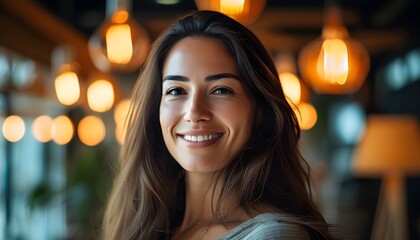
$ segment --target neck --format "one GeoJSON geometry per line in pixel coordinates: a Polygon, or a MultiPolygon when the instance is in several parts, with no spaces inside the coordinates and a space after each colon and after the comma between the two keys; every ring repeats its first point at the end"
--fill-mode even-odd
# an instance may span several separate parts
{"type": "MultiPolygon", "coordinates": [[[[186,200],[184,217],[181,225],[181,229],[186,229],[193,226],[198,223],[209,223],[213,221],[215,217],[213,213],[217,206],[218,197],[220,194],[222,183],[220,179],[218,182],[216,174],[188,173],[185,174],[186,191],[186,200]]],[[[221,217],[231,214],[229,211],[233,211],[238,205],[235,201],[231,201],[232,197],[228,196],[223,200],[220,210],[221,217]]]]}

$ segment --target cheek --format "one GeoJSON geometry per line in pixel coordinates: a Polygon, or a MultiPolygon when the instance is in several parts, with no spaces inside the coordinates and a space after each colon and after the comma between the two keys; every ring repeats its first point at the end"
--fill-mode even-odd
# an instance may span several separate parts
{"type": "Polygon", "coordinates": [[[160,107],[159,118],[162,131],[164,135],[172,128],[173,128],[179,116],[178,116],[180,112],[180,108],[173,104],[163,103],[161,103],[160,107]]]}
{"type": "Polygon", "coordinates": [[[220,108],[219,115],[219,116],[224,119],[226,124],[231,125],[230,127],[234,128],[239,129],[241,133],[248,133],[252,128],[253,122],[254,116],[253,118],[253,113],[251,105],[245,102],[242,102],[242,104],[235,104],[231,106],[227,106],[220,108]]]}

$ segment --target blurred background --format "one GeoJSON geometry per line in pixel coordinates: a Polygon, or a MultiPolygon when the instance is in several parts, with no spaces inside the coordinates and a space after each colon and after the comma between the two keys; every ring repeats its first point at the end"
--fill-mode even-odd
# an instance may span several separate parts
{"type": "Polygon", "coordinates": [[[339,235],[345,239],[420,239],[420,132],[419,128],[420,106],[420,2],[415,0],[346,0],[328,1],[306,0],[195,0],[0,0],[0,125],[2,129],[0,136],[0,239],[97,239],[100,232],[102,215],[115,171],[118,167],[119,148],[125,134],[124,123],[131,89],[151,46],[158,35],[180,16],[197,9],[210,9],[226,13],[250,28],[260,39],[272,56],[278,69],[282,85],[299,118],[302,131],[300,146],[313,171],[314,195],[328,223],[336,224],[339,235]]]}

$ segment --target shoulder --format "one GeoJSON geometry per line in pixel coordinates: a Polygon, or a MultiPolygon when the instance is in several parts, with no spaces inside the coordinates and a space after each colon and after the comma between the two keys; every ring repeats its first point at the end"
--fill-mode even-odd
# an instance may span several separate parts
{"type": "Polygon", "coordinates": [[[310,238],[305,229],[300,225],[292,222],[297,219],[287,215],[275,213],[266,213],[257,216],[243,223],[223,237],[219,240],[229,240],[244,239],[251,240],[255,239],[268,240],[280,239],[297,240],[305,240],[310,238]]]}

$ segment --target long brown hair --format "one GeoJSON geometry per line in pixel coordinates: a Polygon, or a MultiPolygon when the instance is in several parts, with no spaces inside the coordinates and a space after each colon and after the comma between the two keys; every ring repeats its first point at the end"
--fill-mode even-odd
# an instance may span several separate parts
{"type": "Polygon", "coordinates": [[[296,221],[304,226],[311,235],[327,239],[331,238],[328,227],[311,198],[308,165],[299,153],[298,144],[300,129],[294,112],[286,100],[280,84],[277,72],[271,57],[254,34],[241,24],[220,13],[208,11],[190,13],[176,22],[156,40],[132,93],[132,105],[128,122],[127,135],[121,150],[120,168],[111,193],[104,217],[104,239],[169,239],[174,227],[180,224],[185,203],[183,197],[183,170],[169,153],[164,143],[159,123],[159,107],[161,98],[162,70],[164,60],[172,46],[185,37],[197,36],[215,39],[221,42],[232,55],[236,62],[240,77],[256,104],[257,114],[252,135],[244,149],[238,153],[228,166],[224,169],[222,190],[220,196],[216,196],[220,205],[221,199],[234,189],[238,194],[238,200],[241,207],[250,212],[256,202],[263,202],[269,204],[283,212],[296,216],[296,221]]]}

